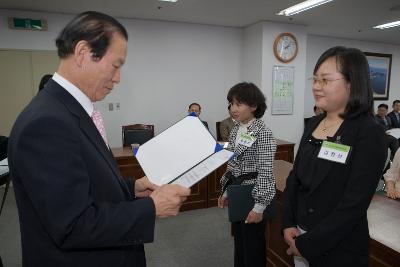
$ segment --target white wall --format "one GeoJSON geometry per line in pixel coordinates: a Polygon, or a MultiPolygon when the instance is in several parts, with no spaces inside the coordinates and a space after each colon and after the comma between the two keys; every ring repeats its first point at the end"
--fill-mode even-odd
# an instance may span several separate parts
{"type": "MultiPolygon", "coordinates": [[[[357,48],[365,52],[370,52],[392,54],[392,62],[389,95],[389,101],[378,100],[374,101],[374,109],[376,112],[378,104],[384,103],[388,104],[390,108],[393,100],[400,99],[400,46],[368,42],[363,42],[355,40],[335,38],[319,36],[309,35],[307,42],[307,60],[306,77],[311,77],[313,72],[314,67],[319,57],[325,50],[338,45],[357,48]]],[[[305,117],[309,117],[313,115],[313,111],[314,101],[311,88],[312,88],[311,81],[306,80],[306,89],[304,97],[305,109],[305,117]]]]}
{"type": "MultiPolygon", "coordinates": [[[[293,142],[297,144],[300,140],[304,127],[303,119],[304,115],[304,104],[303,100],[304,96],[305,80],[305,66],[307,38],[306,28],[303,26],[298,26],[290,24],[275,23],[269,22],[264,22],[263,33],[263,51],[262,86],[264,93],[267,97],[268,101],[268,110],[264,118],[267,124],[273,132],[275,137],[281,139],[293,142]],[[293,115],[271,115],[272,81],[272,70],[274,65],[283,66],[290,66],[294,67],[294,92],[293,115]],[[298,54],[294,60],[286,64],[280,63],[275,57],[273,51],[273,44],[276,37],[283,32],[290,32],[296,37],[299,48],[298,54]]],[[[297,151],[298,146],[296,145],[295,150],[297,151]]]]}
{"type": "Polygon", "coordinates": [[[243,63],[243,67],[242,71],[244,80],[251,81],[258,85],[265,95],[267,99],[267,110],[263,118],[267,125],[272,131],[275,137],[281,139],[297,143],[300,139],[303,129],[303,117],[304,107],[303,103],[304,95],[305,75],[306,41],[307,37],[305,27],[286,24],[267,22],[260,22],[244,30],[243,63]],[[289,115],[271,115],[272,85],[272,73],[274,65],[285,66],[291,66],[295,68],[294,87],[294,99],[293,114],[289,115]],[[285,64],[278,61],[275,57],[273,51],[273,44],[276,37],[283,32],[290,32],[295,35],[299,46],[299,51],[296,58],[292,62],[285,64]]]}
{"type": "MultiPolygon", "coordinates": [[[[215,122],[227,117],[226,93],[231,86],[243,80],[253,82],[261,88],[267,98],[268,109],[263,118],[274,133],[275,137],[298,143],[303,129],[303,118],[311,116],[314,103],[311,91],[311,84],[305,79],[311,76],[314,64],[323,51],[335,45],[341,45],[357,47],[364,51],[393,54],[389,101],[377,101],[376,105],[382,102],[390,104],[395,99],[400,99],[400,78],[398,74],[400,70],[400,46],[389,45],[351,40],[308,35],[306,27],[280,23],[261,22],[244,29],[181,23],[142,20],[120,19],[129,32],[128,53],[127,62],[123,68],[121,82],[105,100],[97,104],[103,114],[111,146],[121,146],[121,124],[142,123],[154,124],[157,134],[174,122],[185,116],[188,106],[192,102],[199,102],[203,107],[202,119],[209,122],[211,132],[215,135],[215,122]],[[274,65],[295,66],[294,110],[292,115],[271,115],[272,69],[274,65]],[[272,48],[275,37],[282,32],[292,32],[299,42],[299,52],[295,60],[287,64],[280,63],[274,57],[272,48]],[[120,103],[121,107],[119,111],[108,111],[108,103],[120,103]]],[[[4,10],[0,10],[0,22],[5,23],[8,16],[14,16],[36,18],[44,18],[48,20],[49,30],[45,32],[12,30],[0,26],[0,49],[51,50],[55,50],[54,40],[59,32],[72,17],[68,15],[4,10]]]]}
{"type": "Polygon", "coordinates": [[[258,23],[244,29],[243,36],[242,61],[242,77],[244,81],[252,82],[256,85],[261,88],[262,82],[262,71],[263,59],[262,55],[263,51],[263,23],[258,23]]]}
{"type": "MultiPolygon", "coordinates": [[[[103,103],[102,110],[106,110],[106,102],[121,102],[121,111],[104,113],[110,135],[120,139],[120,124],[142,123],[155,124],[157,134],[187,114],[188,105],[193,102],[201,103],[202,109],[201,119],[208,121],[211,132],[215,135],[215,122],[228,117],[226,95],[227,91],[232,85],[240,80],[241,29],[166,22],[130,20],[122,21],[128,29],[130,36],[127,63],[122,72],[123,79],[117,89],[103,103]]],[[[112,139],[112,144],[120,144],[112,139]]]]}
{"type": "MultiPolygon", "coordinates": [[[[157,134],[187,114],[188,105],[192,102],[199,102],[202,107],[202,119],[208,121],[211,132],[215,135],[215,122],[228,117],[226,95],[228,89],[240,80],[241,53],[242,41],[242,30],[237,28],[208,26],[202,25],[144,20],[121,19],[122,24],[127,28],[129,34],[128,51],[128,58],[123,68],[121,82],[105,100],[95,105],[102,111],[109,140],[111,146],[121,146],[121,125],[139,123],[154,124],[157,134]],[[117,111],[108,112],[108,103],[120,103],[121,109],[117,111]]],[[[62,28],[72,17],[67,15],[0,10],[0,19],[5,22],[8,16],[21,16],[35,18],[44,18],[48,20],[49,31],[45,32],[11,30],[0,27],[0,48],[5,48],[35,50],[55,50],[54,40],[62,28]]]]}
{"type": "Polygon", "coordinates": [[[14,49],[37,50],[56,50],[54,42],[58,34],[61,30],[68,22],[73,17],[69,15],[49,13],[44,13],[20,11],[8,10],[0,9],[0,48],[5,49],[14,49]],[[27,17],[35,19],[46,19],[48,24],[48,31],[36,31],[14,30],[9,29],[7,19],[10,16],[26,18],[27,17]]]}

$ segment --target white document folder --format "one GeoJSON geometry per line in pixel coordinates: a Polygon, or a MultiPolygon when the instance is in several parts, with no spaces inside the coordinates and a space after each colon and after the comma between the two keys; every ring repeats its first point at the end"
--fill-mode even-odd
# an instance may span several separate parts
{"type": "Polygon", "coordinates": [[[158,135],[146,142],[134,151],[136,157],[142,169],[151,182],[157,185],[161,185],[170,183],[179,184],[186,187],[189,187],[196,183],[220,166],[229,160],[234,153],[222,148],[206,128],[198,117],[189,115],[176,123],[158,135]]]}

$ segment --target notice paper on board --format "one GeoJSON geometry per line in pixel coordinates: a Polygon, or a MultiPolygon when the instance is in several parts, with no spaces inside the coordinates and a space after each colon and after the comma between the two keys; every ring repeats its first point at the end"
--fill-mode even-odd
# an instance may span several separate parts
{"type": "Polygon", "coordinates": [[[162,132],[139,147],[134,153],[139,163],[145,174],[151,182],[157,185],[170,184],[178,184],[186,187],[190,187],[205,177],[210,173],[226,162],[233,156],[233,152],[225,149],[216,141],[198,117],[194,116],[187,116],[162,132]]]}

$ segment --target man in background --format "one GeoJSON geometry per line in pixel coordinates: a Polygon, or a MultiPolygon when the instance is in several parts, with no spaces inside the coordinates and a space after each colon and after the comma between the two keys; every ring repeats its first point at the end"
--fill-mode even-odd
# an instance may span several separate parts
{"type": "Polygon", "coordinates": [[[222,139],[217,141],[219,141],[228,142],[230,133],[235,124],[235,120],[233,118],[231,110],[231,105],[228,106],[229,117],[220,122],[219,127],[220,135],[220,139],[222,139]]]}
{"type": "Polygon", "coordinates": [[[106,96],[120,80],[121,69],[126,59],[128,34],[125,28],[115,19],[105,14],[89,11],[79,15],[69,22],[56,39],[60,64],[57,71],[47,83],[44,88],[28,105],[17,118],[10,136],[8,154],[10,171],[13,181],[20,222],[23,266],[54,266],[63,267],[94,266],[98,267],[121,266],[146,266],[143,243],[152,242],[154,237],[155,217],[166,217],[177,214],[182,203],[191,190],[176,185],[154,186],[146,177],[133,181],[126,181],[121,175],[109,147],[101,115],[93,106],[94,102],[103,100],[106,96]]]}
{"type": "MultiPolygon", "coordinates": [[[[201,107],[200,104],[196,103],[192,103],[191,105],[190,103],[188,110],[188,114],[191,114],[193,111],[196,115],[196,116],[200,118],[201,111],[201,107]]],[[[201,120],[204,125],[205,125],[207,129],[209,129],[208,127],[208,123],[205,121],[201,120]]]]}
{"type": "MultiPolygon", "coordinates": [[[[389,116],[387,116],[388,107],[389,106],[383,103],[378,106],[377,114],[375,116],[376,121],[381,125],[385,132],[390,129],[394,127],[392,127],[392,122],[389,116]]],[[[399,147],[399,140],[394,137],[388,134],[386,136],[388,146],[392,155],[390,157],[392,160],[396,152],[399,147]]]]}
{"type": "Polygon", "coordinates": [[[392,104],[392,106],[393,110],[388,114],[386,115],[391,119],[392,127],[393,128],[400,128],[400,100],[394,100],[392,104]]]}

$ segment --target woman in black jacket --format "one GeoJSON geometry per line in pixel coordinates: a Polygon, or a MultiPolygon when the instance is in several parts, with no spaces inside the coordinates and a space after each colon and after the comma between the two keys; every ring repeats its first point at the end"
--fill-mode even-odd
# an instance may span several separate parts
{"type": "Polygon", "coordinates": [[[367,217],[367,211],[383,169],[387,151],[384,132],[374,120],[372,113],[373,99],[370,83],[368,63],[363,53],[358,49],[341,47],[333,47],[322,54],[314,68],[313,91],[316,106],[322,109],[327,113],[312,118],[303,135],[292,171],[287,179],[284,195],[284,210],[282,226],[285,240],[289,246],[288,253],[295,255],[295,263],[304,266],[368,266],[369,250],[369,237],[367,217]]]}

